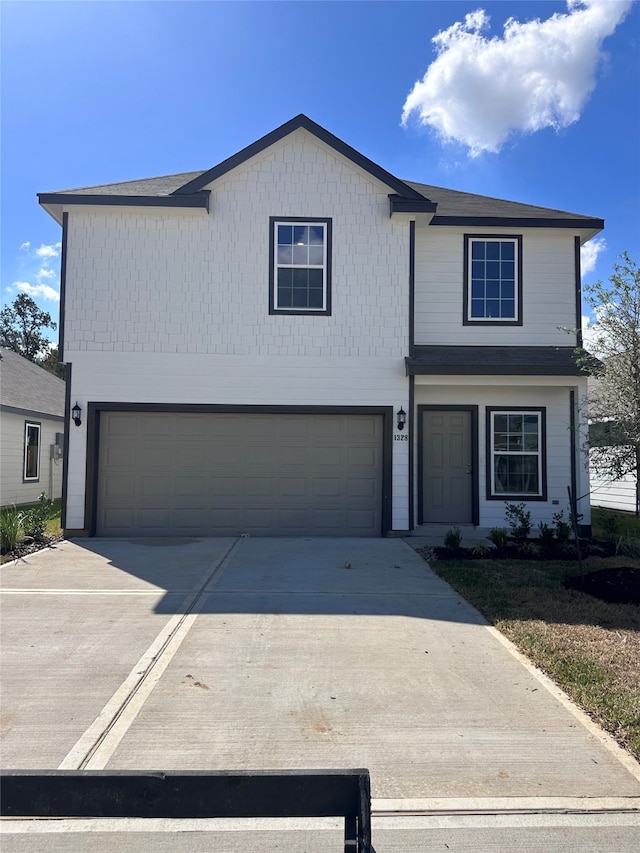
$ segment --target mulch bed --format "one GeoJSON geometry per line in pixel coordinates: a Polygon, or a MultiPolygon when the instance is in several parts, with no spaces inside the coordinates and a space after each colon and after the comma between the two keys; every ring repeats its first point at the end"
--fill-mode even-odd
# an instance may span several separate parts
{"type": "Polygon", "coordinates": [[[569,577],[564,580],[564,587],[582,591],[601,600],[612,603],[630,603],[640,606],[640,569],[632,567],[618,567],[616,568],[607,568],[588,573],[583,576],[577,575],[569,577]]]}
{"type": "Polygon", "coordinates": [[[64,539],[61,535],[56,537],[50,537],[38,542],[31,540],[22,540],[13,551],[8,552],[2,551],[2,562],[5,563],[19,560],[31,554],[49,547],[51,547],[64,539]]]}

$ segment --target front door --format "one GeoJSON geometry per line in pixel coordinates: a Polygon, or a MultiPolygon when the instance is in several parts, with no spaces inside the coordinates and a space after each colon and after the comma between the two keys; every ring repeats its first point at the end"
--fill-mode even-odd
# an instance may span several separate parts
{"type": "Polygon", "coordinates": [[[422,412],[421,481],[422,506],[421,523],[473,523],[473,489],[472,410],[452,409],[431,409],[425,407],[422,412]]]}

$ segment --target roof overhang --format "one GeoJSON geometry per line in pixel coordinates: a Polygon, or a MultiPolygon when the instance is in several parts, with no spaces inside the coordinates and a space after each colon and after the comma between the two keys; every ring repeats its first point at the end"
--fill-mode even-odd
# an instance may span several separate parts
{"type": "Polygon", "coordinates": [[[605,224],[603,219],[574,218],[512,217],[452,216],[434,215],[430,222],[431,226],[455,226],[488,228],[495,227],[503,229],[538,228],[568,229],[579,235],[581,244],[586,242],[604,229],[605,224]]]}
{"type": "Polygon", "coordinates": [[[580,364],[574,347],[496,346],[460,346],[426,345],[413,347],[411,356],[405,358],[406,374],[410,376],[423,375],[472,375],[585,376],[588,372],[580,364]]]}
{"type": "Polygon", "coordinates": [[[165,208],[181,208],[202,209],[209,213],[209,207],[210,191],[203,190],[189,195],[149,196],[79,194],[63,193],[38,193],[39,204],[61,225],[64,209],[74,206],[146,207],[165,208]]]}

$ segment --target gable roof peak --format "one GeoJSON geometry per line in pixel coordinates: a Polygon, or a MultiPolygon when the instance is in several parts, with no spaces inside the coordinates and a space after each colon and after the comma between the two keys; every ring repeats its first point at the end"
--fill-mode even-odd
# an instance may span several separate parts
{"type": "Polygon", "coordinates": [[[379,180],[404,198],[425,200],[423,195],[378,165],[304,114],[300,113],[235,154],[173,191],[172,195],[176,196],[198,192],[214,180],[259,154],[297,130],[302,128],[310,133],[362,169],[379,180]]]}

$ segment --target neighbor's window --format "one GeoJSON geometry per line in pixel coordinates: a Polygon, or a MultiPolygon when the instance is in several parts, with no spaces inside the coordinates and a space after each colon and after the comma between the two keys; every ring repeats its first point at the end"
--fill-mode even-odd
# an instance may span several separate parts
{"type": "Polygon", "coordinates": [[[521,237],[492,237],[465,235],[465,323],[521,324],[521,237]]]}
{"type": "Polygon", "coordinates": [[[545,499],[544,468],[544,409],[528,410],[488,410],[488,464],[489,498],[510,498],[545,499]]]}
{"type": "Polygon", "coordinates": [[[272,266],[270,272],[270,313],[281,313],[330,314],[330,262],[331,220],[325,219],[300,220],[283,218],[279,219],[271,218],[271,248],[272,266]]]}
{"type": "Polygon", "coordinates": [[[24,465],[24,480],[39,480],[40,445],[40,424],[27,422],[25,426],[24,465]]]}

